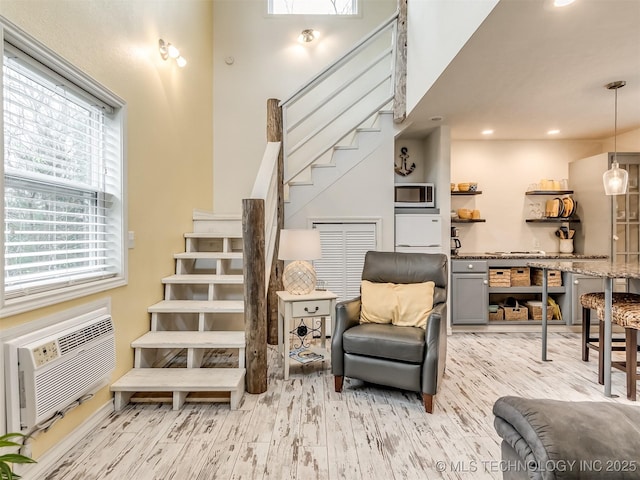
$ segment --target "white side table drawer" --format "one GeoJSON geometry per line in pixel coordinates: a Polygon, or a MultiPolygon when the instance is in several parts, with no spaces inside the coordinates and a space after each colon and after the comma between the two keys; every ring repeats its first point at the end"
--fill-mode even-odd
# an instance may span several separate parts
{"type": "Polygon", "coordinates": [[[330,314],[331,301],[327,300],[310,300],[312,301],[293,302],[292,307],[292,318],[315,316],[326,316],[330,314]]]}

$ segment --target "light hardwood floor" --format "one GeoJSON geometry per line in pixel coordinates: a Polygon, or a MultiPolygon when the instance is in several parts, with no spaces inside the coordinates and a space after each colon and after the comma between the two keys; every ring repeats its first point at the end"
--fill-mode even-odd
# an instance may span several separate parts
{"type": "Polygon", "coordinates": [[[543,363],[540,359],[540,335],[519,333],[499,334],[456,333],[449,338],[447,372],[435,401],[434,414],[426,414],[417,393],[399,391],[346,379],[343,394],[335,394],[329,364],[292,365],[291,378],[284,382],[274,347],[269,347],[269,385],[266,394],[245,395],[238,410],[230,412],[228,404],[188,404],[178,411],[172,411],[169,405],[135,404],[113,414],[66,455],[45,479],[85,480],[98,479],[199,479],[301,479],[387,480],[392,479],[499,479],[499,440],[493,427],[492,405],[499,396],[507,395],[580,401],[589,400],[636,404],[626,400],[624,373],[613,370],[613,392],[618,398],[604,398],[602,387],[597,384],[597,353],[588,364],[581,361],[579,334],[553,333],[549,335],[549,357],[553,362],[543,363]]]}

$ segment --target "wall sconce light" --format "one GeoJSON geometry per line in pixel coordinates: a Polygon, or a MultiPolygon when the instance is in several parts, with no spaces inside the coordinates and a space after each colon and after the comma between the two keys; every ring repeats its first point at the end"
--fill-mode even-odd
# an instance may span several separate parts
{"type": "Polygon", "coordinates": [[[316,30],[312,29],[304,29],[301,33],[298,38],[299,43],[309,43],[313,41],[318,38],[319,38],[320,33],[316,30]]]}
{"type": "Polygon", "coordinates": [[[178,66],[182,68],[187,64],[186,60],[180,53],[179,49],[170,43],[166,42],[165,43],[163,39],[159,39],[159,51],[162,59],[167,60],[171,58],[175,59],[178,66]]]}
{"type": "Polygon", "coordinates": [[[614,130],[614,153],[611,168],[603,174],[603,182],[606,195],[616,195],[625,194],[627,190],[628,176],[628,172],[625,170],[620,168],[617,159],[617,107],[618,103],[617,98],[617,93],[618,89],[626,85],[626,81],[615,81],[606,85],[607,89],[615,91],[614,130]]]}

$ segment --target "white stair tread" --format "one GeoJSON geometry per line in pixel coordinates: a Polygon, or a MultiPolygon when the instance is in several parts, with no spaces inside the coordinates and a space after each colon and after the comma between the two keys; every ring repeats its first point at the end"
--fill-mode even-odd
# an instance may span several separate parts
{"type": "Polygon", "coordinates": [[[243,284],[244,280],[242,275],[226,275],[204,274],[176,274],[162,279],[163,284],[243,284]]]}
{"type": "Polygon", "coordinates": [[[148,391],[181,391],[185,392],[208,391],[226,391],[238,389],[244,380],[245,368],[134,368],[111,385],[111,391],[143,392],[148,391]]]}
{"type": "Polygon", "coordinates": [[[173,258],[180,259],[243,259],[243,252],[185,252],[183,253],[175,254],[173,258]]]}
{"type": "Polygon", "coordinates": [[[131,346],[134,348],[245,348],[245,331],[151,331],[132,342],[131,346]]]}
{"type": "Polygon", "coordinates": [[[189,232],[184,234],[184,238],[242,238],[242,233],[234,233],[228,234],[230,233],[206,232],[189,232]]]}
{"type": "Polygon", "coordinates": [[[148,308],[148,312],[153,313],[170,313],[174,312],[195,313],[240,313],[244,312],[244,302],[240,300],[164,300],[153,305],[148,308]]]}

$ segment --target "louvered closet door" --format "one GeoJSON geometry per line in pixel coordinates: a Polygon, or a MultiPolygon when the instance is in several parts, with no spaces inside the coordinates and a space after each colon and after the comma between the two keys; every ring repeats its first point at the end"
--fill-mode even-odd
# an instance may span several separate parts
{"type": "Polygon", "coordinates": [[[326,282],[327,288],[338,296],[338,301],[351,299],[360,295],[360,287],[364,258],[367,251],[376,249],[376,223],[316,223],[312,226],[320,231],[322,251],[322,258],[313,262],[317,273],[317,278],[326,282]]]}

